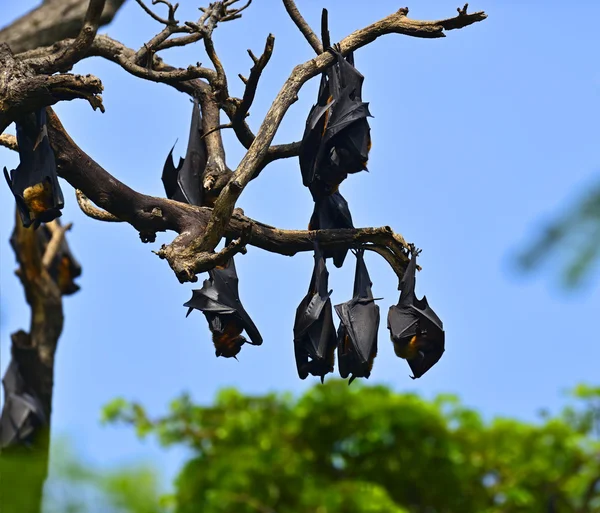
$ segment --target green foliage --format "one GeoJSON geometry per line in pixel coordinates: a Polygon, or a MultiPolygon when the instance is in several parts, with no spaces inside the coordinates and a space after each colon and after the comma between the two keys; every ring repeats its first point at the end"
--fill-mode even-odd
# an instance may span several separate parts
{"type": "MultiPolygon", "coordinates": [[[[98,470],[82,461],[63,438],[54,442],[52,452],[51,475],[44,488],[44,513],[166,513],[172,510],[172,501],[167,497],[162,497],[159,493],[160,488],[157,475],[151,467],[140,465],[108,470],[98,470]]],[[[35,477],[43,472],[46,464],[45,458],[37,457],[36,453],[28,450],[19,450],[1,454],[0,460],[0,512],[5,513],[39,513],[39,495],[30,485],[40,480],[35,477]]]]}
{"type": "Polygon", "coordinates": [[[593,433],[600,427],[600,388],[580,386],[574,393],[580,404],[569,407],[558,417],[533,425],[502,418],[486,424],[477,413],[462,406],[456,397],[444,395],[429,403],[412,394],[398,394],[383,386],[347,386],[346,382],[334,381],[315,387],[297,400],[288,395],[245,396],[233,389],[220,391],[213,406],[195,406],[187,395],[172,402],[168,416],[152,421],[139,404],[112,403],[106,418],[135,425],[142,436],[153,432],[164,445],[185,444],[194,449],[195,455],[184,467],[176,482],[176,513],[268,512],[273,513],[414,513],[590,513],[600,511],[600,443],[593,433]]]}

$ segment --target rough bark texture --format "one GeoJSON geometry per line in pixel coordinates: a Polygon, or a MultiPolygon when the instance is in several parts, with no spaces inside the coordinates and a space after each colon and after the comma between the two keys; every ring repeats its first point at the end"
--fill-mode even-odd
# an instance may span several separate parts
{"type": "MultiPolygon", "coordinates": [[[[0,42],[8,43],[12,50],[16,54],[44,46],[48,46],[63,39],[75,37],[79,32],[89,4],[89,0],[45,0],[40,6],[24,15],[6,27],[0,30],[0,42]]],[[[107,0],[99,22],[101,26],[110,23],[126,0],[107,0]]]]}

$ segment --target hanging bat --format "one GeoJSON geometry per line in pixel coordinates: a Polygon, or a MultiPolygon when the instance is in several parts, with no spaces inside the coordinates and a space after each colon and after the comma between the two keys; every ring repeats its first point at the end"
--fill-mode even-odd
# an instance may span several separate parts
{"type": "Polygon", "coordinates": [[[42,222],[48,222],[61,216],[61,210],[64,205],[64,198],[58,180],[55,158],[48,139],[45,107],[33,113],[29,114],[16,123],[17,142],[20,162],[17,168],[9,173],[4,167],[4,174],[11,191],[15,197],[17,206],[23,224],[26,228],[33,224],[35,230],[42,222]]]}
{"type": "MultiPolygon", "coordinates": [[[[62,295],[71,295],[80,290],[80,286],[73,281],[82,274],[82,270],[81,266],[72,253],[65,237],[63,237],[58,251],[50,265],[48,270],[51,277],[59,287],[62,295]]],[[[43,255],[52,236],[52,234],[47,225],[43,225],[40,229],[39,241],[41,246],[39,252],[43,255]]],[[[59,220],[54,221],[60,226],[59,220]]]]}
{"type": "Polygon", "coordinates": [[[333,291],[328,291],[328,273],[323,255],[315,241],[314,257],[315,261],[313,272],[308,292],[297,308],[294,327],[294,350],[298,374],[301,379],[305,379],[309,375],[320,376],[322,384],[327,373],[333,372],[335,347],[337,343],[332,311],[330,296],[333,291]]]}
{"type": "Polygon", "coordinates": [[[341,321],[337,332],[337,344],[338,364],[341,377],[345,379],[352,373],[349,384],[357,377],[369,378],[374,360],[377,354],[377,337],[380,318],[379,306],[375,304],[371,288],[372,284],[364,260],[364,249],[355,251],[357,261],[355,274],[353,298],[349,301],[335,306],[335,310],[341,321]]]}
{"type": "Polygon", "coordinates": [[[263,340],[257,328],[245,310],[240,300],[238,290],[238,279],[233,259],[230,259],[224,267],[217,267],[209,272],[209,279],[205,280],[201,289],[193,290],[192,298],[183,305],[188,307],[187,317],[194,308],[203,312],[208,322],[212,335],[216,356],[235,357],[240,351],[243,344],[247,342],[253,345],[261,345],[263,340]],[[240,334],[245,330],[250,339],[250,341],[240,334]]]}
{"type": "Polygon", "coordinates": [[[308,187],[316,181],[322,182],[317,189],[328,189],[329,193],[333,193],[348,174],[365,170],[371,145],[370,130],[367,117],[371,117],[367,103],[362,101],[362,87],[364,78],[354,66],[354,58],[352,53],[344,59],[338,45],[330,48],[327,24],[327,12],[324,8],[322,20],[323,46],[336,57],[336,62],[322,74],[317,103],[309,112],[300,150],[300,163],[304,185],[308,187]]]}
{"type": "Polygon", "coordinates": [[[414,375],[412,379],[419,378],[438,362],[445,350],[445,335],[442,322],[429,305],[425,296],[420,300],[416,299],[415,290],[416,258],[421,251],[411,246],[411,258],[401,282],[401,293],[398,304],[390,307],[388,315],[388,326],[395,353],[398,357],[406,359],[414,375]]]}
{"type": "Polygon", "coordinates": [[[27,392],[24,380],[19,370],[16,362],[12,360],[7,369],[2,381],[4,388],[4,405],[0,419],[0,449],[5,449],[11,446],[20,445],[30,446],[33,442],[36,431],[47,424],[45,415],[40,401],[35,395],[27,392]]]}
{"type": "MultiPolygon", "coordinates": [[[[81,266],[72,253],[65,237],[63,237],[61,241],[60,247],[50,265],[48,271],[52,279],[58,286],[62,295],[70,295],[75,293],[81,288],[73,281],[82,274],[82,270],[81,266]]],[[[47,224],[43,224],[36,233],[38,248],[41,256],[43,256],[52,237],[52,233],[47,224]]],[[[18,251],[17,245],[18,227],[15,226],[11,235],[10,243],[15,253],[18,251]]],[[[57,219],[53,221],[60,227],[60,221],[57,219]]]]}
{"type": "Polygon", "coordinates": [[[207,162],[207,151],[202,135],[202,120],[199,107],[198,100],[194,99],[191,123],[187,149],[185,158],[180,158],[176,168],[172,156],[174,147],[170,150],[163,169],[162,179],[167,198],[199,206],[203,206],[203,193],[202,178],[207,162]]]}

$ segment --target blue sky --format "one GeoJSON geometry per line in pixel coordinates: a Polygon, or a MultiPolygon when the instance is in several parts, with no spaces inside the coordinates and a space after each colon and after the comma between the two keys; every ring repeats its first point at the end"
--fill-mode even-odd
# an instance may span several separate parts
{"type": "MultiPolygon", "coordinates": [[[[364,99],[370,102],[373,145],[368,172],[352,176],[341,186],[357,226],[391,226],[423,250],[417,287],[444,321],[448,349],[438,365],[419,380],[411,381],[407,364],[394,356],[385,323],[388,307],[398,301],[395,276],[377,254],[366,255],[375,295],[383,298],[379,353],[370,382],[385,383],[400,391],[416,391],[429,398],[439,392],[452,392],[487,416],[509,415],[532,421],[541,407],[556,411],[564,401],[563,392],[580,382],[599,383],[600,339],[594,320],[600,312],[600,274],[596,267],[593,284],[576,293],[565,293],[554,282],[556,266],[528,278],[513,272],[513,254],[533,239],[539,228],[590,186],[600,163],[598,121],[600,113],[599,2],[588,0],[570,6],[569,17],[561,16],[565,4],[555,2],[479,0],[470,7],[487,11],[488,20],[433,41],[390,35],[355,53],[356,65],[365,76],[364,99]]],[[[208,404],[221,386],[235,386],[250,394],[278,391],[301,392],[318,380],[298,380],[293,357],[292,328],[295,309],[307,290],[313,259],[308,252],[289,259],[250,247],[247,255],[236,257],[242,300],[265,338],[262,347],[244,347],[238,361],[215,357],[206,322],[198,311],[186,319],[183,305],[194,285],[180,285],[166,263],[150,252],[173,239],[174,233],[160,234],[156,244],[144,246],[131,226],[104,224],[85,217],[78,209],[72,189],[63,181],[66,202],[63,219],[75,223],[68,240],[84,268],[79,294],[65,299],[66,321],[56,360],[53,434],[68,434],[91,461],[105,465],[145,459],[154,462],[170,480],[177,471],[186,451],[159,449],[152,440],[140,442],[129,429],[99,425],[100,407],[117,395],[142,402],[154,416],[163,413],[173,396],[188,390],[196,400],[208,404]]],[[[95,74],[103,80],[106,113],[93,112],[84,101],[64,102],[55,108],[74,140],[105,168],[134,189],[153,195],[164,195],[160,176],[166,155],[178,137],[175,155],[184,154],[191,112],[189,98],[168,87],[136,79],[111,63],[95,58],[76,65],[75,72],[95,74]]],[[[275,49],[248,121],[255,130],[293,66],[314,55],[277,0],[256,0],[240,20],[217,27],[215,43],[229,76],[231,94],[241,96],[244,88],[235,75],[247,73],[251,64],[245,49],[259,53],[269,32],[276,36],[275,49]]],[[[271,164],[246,190],[238,203],[250,217],[284,228],[305,228],[313,208],[309,192],[302,186],[297,158],[271,164]]],[[[13,200],[7,187],[0,186],[0,281],[2,301],[1,373],[9,363],[9,333],[28,326],[29,317],[8,240],[13,221],[13,200]]],[[[378,0],[365,9],[357,0],[297,1],[299,7],[313,27],[318,27],[321,7],[328,7],[333,41],[398,9],[398,2],[378,0]]],[[[105,32],[135,49],[161,29],[131,0],[105,32]]],[[[318,79],[306,85],[277,133],[276,142],[298,140],[316,93],[318,79]]],[[[409,6],[411,18],[435,19],[454,15],[457,1],[434,0],[409,6]]],[[[348,300],[352,292],[353,258],[340,271],[329,265],[334,304],[348,300]]],[[[200,44],[190,48],[169,50],[162,56],[172,64],[209,63],[200,44]]],[[[234,168],[244,152],[230,132],[224,132],[229,167],[234,168]]],[[[38,2],[31,0],[3,5],[3,20],[13,20],[38,2]]],[[[180,2],[179,19],[196,19],[196,2],[180,2]]],[[[16,168],[18,155],[0,147],[0,165],[16,168]]]]}

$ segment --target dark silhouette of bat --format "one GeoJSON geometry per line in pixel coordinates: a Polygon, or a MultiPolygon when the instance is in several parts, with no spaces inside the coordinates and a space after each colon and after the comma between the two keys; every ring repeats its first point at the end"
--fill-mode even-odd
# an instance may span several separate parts
{"type": "Polygon", "coordinates": [[[297,308],[294,327],[294,344],[296,364],[299,377],[304,380],[309,374],[316,376],[320,376],[322,384],[327,373],[333,372],[335,352],[337,341],[333,320],[330,296],[333,291],[328,291],[328,273],[323,255],[317,243],[315,242],[314,258],[315,262],[308,292],[297,308]]]}
{"type": "Polygon", "coordinates": [[[5,449],[12,446],[21,445],[30,446],[33,442],[37,430],[47,424],[45,415],[40,400],[33,394],[28,392],[23,378],[16,362],[12,360],[7,369],[2,381],[4,388],[4,405],[0,419],[0,449],[5,449]]]}
{"type": "Polygon", "coordinates": [[[229,259],[225,267],[217,267],[209,272],[209,279],[204,281],[202,288],[193,290],[192,298],[183,305],[189,308],[186,317],[194,308],[203,312],[209,324],[215,348],[216,356],[235,357],[239,352],[243,344],[247,342],[253,345],[261,345],[263,340],[257,328],[245,310],[240,300],[238,290],[238,279],[233,259],[229,259]],[[240,334],[245,330],[250,339],[250,341],[240,334]]]}
{"type": "Polygon", "coordinates": [[[61,216],[61,210],[64,205],[64,198],[58,180],[55,158],[48,139],[46,120],[46,110],[43,108],[33,113],[28,114],[16,123],[16,132],[20,162],[16,169],[11,171],[10,175],[5,167],[4,174],[8,184],[16,200],[17,207],[23,224],[26,228],[32,225],[36,228],[43,222],[48,222],[61,216]]]}
{"type": "MultiPolygon", "coordinates": [[[[352,219],[346,201],[339,192],[339,186],[349,173],[354,173],[365,170],[371,145],[370,128],[367,119],[370,115],[367,103],[362,101],[362,86],[364,78],[355,68],[353,54],[349,54],[345,60],[337,46],[330,48],[327,24],[327,10],[324,8],[322,19],[323,46],[336,57],[336,62],[322,74],[317,103],[311,109],[308,116],[300,150],[299,160],[304,184],[311,192],[315,205],[309,226],[310,230],[337,228],[353,228],[352,219]]],[[[333,258],[334,264],[338,268],[343,265],[347,250],[325,250],[324,258],[333,258]]]]}
{"type": "Polygon", "coordinates": [[[185,158],[180,158],[176,168],[173,161],[173,155],[174,145],[169,153],[163,169],[162,179],[167,198],[203,207],[203,195],[202,178],[207,162],[207,152],[205,143],[202,137],[202,120],[199,107],[198,100],[194,98],[189,138],[185,158]]]}
{"type": "Polygon", "coordinates": [[[416,268],[416,259],[420,251],[411,246],[411,258],[400,285],[401,293],[398,304],[390,307],[388,315],[388,327],[396,355],[401,358],[406,359],[414,375],[412,379],[419,378],[438,362],[445,350],[445,335],[442,322],[429,305],[425,296],[420,301],[415,296],[416,268]]]}
{"type": "Polygon", "coordinates": [[[337,349],[339,370],[341,377],[345,379],[352,373],[349,384],[357,377],[369,378],[374,360],[377,354],[377,337],[380,320],[380,311],[371,290],[372,284],[364,260],[364,249],[355,251],[356,263],[353,297],[350,301],[335,306],[335,310],[341,321],[337,333],[337,349]]]}
{"type": "MultiPolygon", "coordinates": [[[[202,311],[207,319],[215,348],[215,356],[236,357],[244,343],[248,342],[254,345],[262,345],[262,338],[258,330],[240,302],[238,291],[238,279],[233,258],[223,267],[217,267],[209,272],[209,279],[204,281],[202,289],[194,290],[192,298],[183,305],[189,307],[187,315],[194,309],[202,311]],[[250,341],[240,334],[245,330],[249,337],[250,341]]],[[[221,189],[228,180],[231,171],[226,169],[222,172],[206,177],[207,155],[206,145],[202,137],[202,123],[198,101],[194,99],[193,110],[186,157],[180,160],[178,167],[174,166],[172,155],[173,148],[169,154],[163,170],[162,180],[168,198],[198,206],[212,206],[221,189]]]]}

